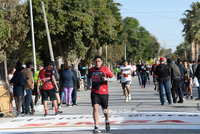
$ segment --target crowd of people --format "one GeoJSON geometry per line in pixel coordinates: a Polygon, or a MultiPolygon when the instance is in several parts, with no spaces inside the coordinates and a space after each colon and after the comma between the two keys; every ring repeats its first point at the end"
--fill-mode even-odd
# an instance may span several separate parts
{"type": "Polygon", "coordinates": [[[44,106],[45,113],[44,116],[48,116],[47,107],[47,101],[49,96],[52,103],[52,107],[48,110],[55,109],[55,115],[62,113],[62,111],[58,111],[58,109],[61,109],[61,104],[66,103],[66,107],[77,106],[76,99],[77,101],[77,92],[80,88],[81,78],[81,73],[85,76],[85,69],[81,72],[77,69],[76,64],[71,64],[71,62],[67,60],[67,64],[62,64],[60,69],[58,70],[55,65],[55,62],[45,61],[43,65],[42,64],[38,65],[38,71],[34,72],[33,68],[33,64],[31,62],[27,62],[25,66],[20,62],[18,61],[15,68],[10,68],[8,77],[10,97],[10,112],[14,111],[13,110],[12,105],[13,100],[15,100],[16,109],[17,113],[17,117],[22,117],[27,114],[32,115],[35,111],[34,107],[38,106],[38,101],[41,97],[41,102],[44,106]],[[35,96],[35,100],[33,102],[32,96],[35,96]],[[72,105],[70,104],[72,100],[72,105]]]}
{"type": "MultiPolygon", "coordinates": [[[[169,105],[172,105],[176,103],[183,103],[187,99],[193,99],[192,90],[192,85],[196,82],[199,86],[200,78],[200,58],[198,61],[198,65],[193,61],[191,65],[187,60],[178,59],[176,63],[170,59],[167,59],[167,63],[162,56],[159,60],[155,60],[155,64],[151,66],[146,62],[139,61],[137,65],[132,67],[125,59],[120,67],[118,64],[114,70],[114,75],[109,68],[103,65],[103,61],[101,56],[95,56],[94,63],[94,67],[88,70],[86,86],[87,90],[91,89],[91,101],[93,109],[93,117],[95,126],[93,132],[96,133],[101,132],[98,125],[99,117],[98,107],[101,106],[105,117],[106,130],[109,131],[110,128],[108,108],[108,103],[109,95],[107,82],[112,81],[120,80],[125,98],[125,103],[132,99],[131,98],[130,88],[132,81],[132,75],[136,75],[138,78],[139,84],[144,90],[149,82],[150,85],[150,75],[153,75],[154,90],[159,91],[161,105],[165,105],[163,86],[165,90],[167,100],[169,105]]],[[[52,102],[52,106],[50,109],[55,109],[55,115],[62,113],[62,111],[58,111],[65,100],[66,107],[76,106],[77,92],[80,88],[80,80],[86,77],[86,67],[83,66],[80,72],[77,68],[76,64],[71,64],[71,62],[67,60],[67,64],[62,64],[61,68],[57,69],[54,62],[45,61],[43,65],[42,64],[38,65],[38,71],[34,72],[33,69],[33,64],[27,61],[25,69],[19,61],[17,63],[15,68],[10,68],[8,78],[9,82],[10,102],[11,106],[14,99],[16,104],[17,117],[22,117],[26,114],[34,114],[34,105],[38,105],[39,98],[41,98],[41,102],[44,106],[44,116],[48,116],[47,102],[49,97],[52,102]],[[32,95],[35,95],[35,101],[32,100],[32,95]]],[[[198,97],[194,100],[200,100],[200,87],[198,86],[198,97]]],[[[12,106],[9,111],[12,112],[12,106]]]]}
{"type": "MultiPolygon", "coordinates": [[[[141,87],[141,88],[145,88],[146,86],[146,82],[150,82],[149,79],[149,75],[153,75],[153,81],[155,86],[154,89],[155,90],[159,91],[161,105],[165,105],[163,87],[164,85],[167,100],[168,100],[169,105],[172,105],[176,103],[183,103],[184,100],[189,99],[193,99],[192,88],[193,84],[194,85],[199,85],[200,79],[200,58],[198,61],[198,65],[195,60],[190,63],[186,60],[182,61],[182,60],[178,58],[176,62],[173,61],[169,58],[166,63],[164,56],[163,58],[162,56],[159,60],[155,60],[155,65],[154,63],[151,67],[146,63],[148,62],[143,62],[139,59],[137,66],[136,64],[137,70],[136,68],[138,80],[141,87]]],[[[194,100],[200,100],[200,87],[198,86],[198,96],[199,97],[194,100]]]]}

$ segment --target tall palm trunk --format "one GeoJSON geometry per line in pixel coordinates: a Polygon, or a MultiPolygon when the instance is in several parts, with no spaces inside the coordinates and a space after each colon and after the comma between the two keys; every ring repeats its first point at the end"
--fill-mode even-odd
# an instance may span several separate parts
{"type": "Polygon", "coordinates": [[[195,58],[195,41],[193,40],[191,44],[191,60],[193,61],[195,58]]]}
{"type": "Polygon", "coordinates": [[[198,60],[198,55],[199,51],[198,40],[195,44],[195,56],[197,62],[198,60]]]}

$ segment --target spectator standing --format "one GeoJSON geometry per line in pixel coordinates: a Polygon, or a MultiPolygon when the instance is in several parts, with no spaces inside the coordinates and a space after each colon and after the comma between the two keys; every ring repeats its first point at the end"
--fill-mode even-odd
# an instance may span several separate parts
{"type": "MultiPolygon", "coordinates": [[[[177,59],[177,64],[178,62],[177,66],[179,67],[181,74],[181,85],[182,91],[183,97],[185,92],[184,81],[184,77],[187,72],[186,68],[185,67],[182,63],[182,60],[181,59],[177,59]]],[[[183,99],[184,101],[184,98],[183,99]]]]}
{"type": "Polygon", "coordinates": [[[172,85],[171,91],[172,93],[173,103],[177,103],[175,102],[179,103],[183,103],[183,96],[181,86],[181,73],[179,68],[176,64],[172,63],[172,60],[171,59],[167,59],[167,60],[169,67],[170,76],[172,85]],[[177,98],[176,93],[178,92],[179,94],[179,101],[177,102],[177,98]]]}
{"type": "Polygon", "coordinates": [[[73,72],[70,70],[71,63],[69,60],[66,66],[65,70],[61,76],[63,89],[65,93],[65,97],[66,105],[67,107],[71,107],[70,105],[72,90],[73,92],[73,81],[75,81],[75,77],[73,72]]]}
{"type": "Polygon", "coordinates": [[[33,112],[30,112],[30,108],[31,98],[32,91],[34,88],[34,83],[33,74],[31,70],[33,66],[31,62],[27,62],[26,64],[26,68],[23,72],[23,76],[26,78],[29,78],[26,84],[25,85],[26,96],[25,97],[25,114],[33,114],[33,112]]]}
{"type": "MultiPolygon", "coordinates": [[[[10,68],[9,71],[8,78],[9,86],[10,100],[10,112],[12,112],[12,108],[13,94],[13,83],[11,83],[11,79],[12,79],[14,74],[16,70],[15,68],[10,68]]],[[[17,107],[17,102],[16,105],[17,107]]],[[[16,102],[16,101],[15,100],[15,102],[16,102]]]]}
{"type": "MultiPolygon", "coordinates": [[[[18,102],[17,107],[17,117],[22,117],[25,115],[21,114],[22,110],[21,112],[23,97],[24,96],[25,84],[26,84],[28,79],[29,79],[28,77],[25,79],[22,73],[23,73],[24,68],[22,66],[18,66],[17,69],[17,70],[14,75],[11,81],[11,83],[15,84],[14,85],[13,89],[14,97],[17,97],[18,102]]],[[[30,102],[29,103],[30,105],[30,102]]]]}
{"type": "Polygon", "coordinates": [[[165,60],[164,57],[161,57],[160,60],[160,64],[156,67],[156,71],[155,74],[158,75],[159,87],[159,92],[161,103],[161,105],[165,105],[164,95],[163,90],[163,86],[164,86],[166,94],[166,95],[169,105],[172,105],[170,92],[169,85],[169,81],[168,83],[170,74],[169,71],[169,66],[165,64],[165,60]]]}
{"type": "Polygon", "coordinates": [[[185,85],[186,97],[186,99],[189,99],[189,95],[188,88],[190,92],[190,99],[193,99],[192,92],[192,86],[191,88],[192,83],[192,79],[193,75],[192,68],[191,68],[189,63],[187,62],[189,61],[184,61],[184,65],[186,69],[187,73],[185,75],[185,83],[184,81],[185,85]]]}

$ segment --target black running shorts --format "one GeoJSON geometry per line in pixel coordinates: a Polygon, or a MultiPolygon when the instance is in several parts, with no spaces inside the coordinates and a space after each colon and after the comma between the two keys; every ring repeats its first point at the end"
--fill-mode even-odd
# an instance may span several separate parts
{"type": "Polygon", "coordinates": [[[130,81],[126,81],[125,83],[121,83],[123,91],[124,90],[126,90],[124,89],[128,86],[129,88],[131,83],[130,81]]]}
{"type": "Polygon", "coordinates": [[[54,88],[50,90],[41,90],[41,92],[44,102],[46,99],[47,101],[49,96],[51,101],[56,100],[57,100],[55,89],[54,88]]]}
{"type": "Polygon", "coordinates": [[[102,106],[103,109],[107,109],[108,105],[108,103],[109,95],[107,94],[99,94],[92,92],[91,93],[91,98],[92,106],[94,106],[94,104],[98,104],[102,106]]]}

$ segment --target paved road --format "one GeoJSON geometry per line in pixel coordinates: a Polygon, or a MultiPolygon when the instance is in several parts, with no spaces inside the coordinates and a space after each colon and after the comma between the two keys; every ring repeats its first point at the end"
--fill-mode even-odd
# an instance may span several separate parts
{"type": "MultiPolygon", "coordinates": [[[[191,100],[187,100],[182,104],[175,104],[172,106],[166,105],[161,107],[158,92],[153,90],[153,83],[147,85],[147,89],[142,89],[138,84],[137,78],[133,78],[131,89],[132,100],[128,102],[125,102],[125,98],[121,95],[123,95],[120,83],[109,83],[110,98],[109,101],[109,109],[111,117],[113,121],[113,129],[109,132],[105,132],[104,125],[99,125],[103,133],[122,134],[121,133],[129,134],[128,133],[153,134],[171,134],[175,133],[186,134],[200,134],[200,122],[197,121],[200,119],[200,101],[191,100]],[[136,117],[137,115],[137,120],[134,119],[134,121],[129,119],[130,113],[134,113],[133,116],[136,117]],[[165,121],[160,124],[156,124],[161,117],[165,121]],[[127,124],[126,120],[129,120],[129,123],[127,124]],[[188,116],[189,122],[186,121],[188,116]],[[185,130],[180,129],[183,128],[185,127],[185,130]],[[117,118],[118,115],[121,118],[117,118]],[[173,127],[177,125],[178,127],[173,127]],[[182,124],[179,122],[182,121],[182,124]],[[121,120],[119,119],[124,118],[121,120]]],[[[62,109],[63,113],[60,118],[52,119],[49,124],[45,124],[42,128],[37,130],[38,126],[34,127],[27,126],[26,120],[35,120],[35,124],[40,124],[44,120],[43,116],[44,112],[36,112],[35,115],[29,115],[23,118],[17,118],[15,119],[8,116],[3,119],[0,119],[0,132],[13,132],[14,128],[1,128],[1,126],[6,126],[6,124],[17,123],[22,125],[16,130],[21,131],[20,127],[24,126],[23,131],[26,133],[35,134],[35,133],[39,134],[44,133],[43,131],[54,134],[67,134],[74,130],[74,134],[79,133],[86,134],[90,133],[93,128],[92,119],[92,109],[90,99],[90,91],[83,91],[83,90],[77,93],[79,98],[77,102],[78,106],[68,108],[62,105],[62,109]],[[60,121],[61,118],[69,116],[76,118],[82,116],[79,121],[86,121],[88,117],[88,122],[77,125],[77,123],[73,124],[73,128],[68,129],[70,125],[68,127],[66,124],[61,128],[57,128],[55,126],[52,122],[60,121]],[[56,129],[49,130],[51,128],[56,128],[56,129]],[[87,125],[84,128],[83,125],[87,125]]],[[[50,110],[48,118],[54,118],[54,110],[50,110]]],[[[195,99],[197,96],[197,88],[193,88],[193,95],[195,99]]],[[[76,121],[67,118],[69,122],[73,123],[76,121]]],[[[48,107],[50,107],[52,103],[48,103],[48,107]]],[[[104,121],[103,117],[100,121],[104,121]]],[[[48,123],[47,121],[42,123],[48,123]]]]}

